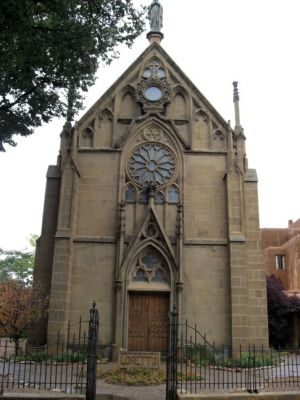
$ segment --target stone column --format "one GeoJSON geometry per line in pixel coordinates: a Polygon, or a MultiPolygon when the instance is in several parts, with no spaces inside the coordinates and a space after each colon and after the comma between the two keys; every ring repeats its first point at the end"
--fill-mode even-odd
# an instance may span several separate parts
{"type": "MultiPolygon", "coordinates": [[[[47,179],[44,204],[42,227],[41,236],[38,238],[35,258],[34,279],[34,284],[37,283],[41,284],[46,295],[50,296],[52,274],[53,256],[55,237],[57,226],[57,220],[59,203],[60,187],[60,183],[61,183],[59,170],[57,166],[49,166],[47,173],[47,179]]],[[[46,344],[47,318],[35,322],[30,330],[28,341],[32,346],[40,346],[46,344]]]]}
{"type": "Polygon", "coordinates": [[[51,291],[51,300],[49,309],[48,332],[48,343],[57,335],[58,329],[63,336],[67,331],[67,327],[69,319],[69,311],[71,290],[73,255],[73,236],[76,224],[78,189],[78,181],[79,177],[70,160],[66,164],[62,174],[61,192],[58,219],[58,223],[54,250],[52,276],[51,291]]]}

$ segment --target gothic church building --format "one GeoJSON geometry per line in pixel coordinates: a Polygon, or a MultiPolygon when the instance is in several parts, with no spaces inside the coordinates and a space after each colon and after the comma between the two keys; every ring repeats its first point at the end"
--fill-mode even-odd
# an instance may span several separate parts
{"type": "Polygon", "coordinates": [[[84,116],[73,127],[66,123],[61,136],[61,147],[57,165],[48,168],[42,231],[37,247],[35,278],[45,286],[50,296],[49,319],[36,330],[35,339],[40,342],[54,337],[58,330],[65,333],[68,321],[76,322],[81,314],[86,320],[91,303],[95,300],[100,313],[100,341],[131,351],[165,351],[168,314],[175,304],[181,321],[187,320],[207,336],[208,341],[235,347],[241,344],[268,345],[265,273],[260,237],[256,171],[248,168],[245,147],[245,136],[239,122],[238,93],[235,84],[235,97],[236,125],[234,129],[228,124],[163,49],[160,44],[162,34],[149,32],[150,45],[84,116]]]}

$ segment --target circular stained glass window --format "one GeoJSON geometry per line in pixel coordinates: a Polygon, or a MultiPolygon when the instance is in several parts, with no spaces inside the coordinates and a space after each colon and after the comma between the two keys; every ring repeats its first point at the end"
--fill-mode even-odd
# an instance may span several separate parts
{"type": "Polygon", "coordinates": [[[157,143],[147,143],[137,147],[133,152],[129,160],[128,167],[128,171],[130,176],[135,182],[141,186],[146,187],[150,185],[162,186],[168,183],[175,173],[176,165],[175,157],[171,150],[165,146],[157,143]]]}
{"type": "Polygon", "coordinates": [[[147,100],[154,102],[160,100],[162,96],[162,90],[157,86],[150,86],[147,88],[146,89],[144,94],[147,100]]]}

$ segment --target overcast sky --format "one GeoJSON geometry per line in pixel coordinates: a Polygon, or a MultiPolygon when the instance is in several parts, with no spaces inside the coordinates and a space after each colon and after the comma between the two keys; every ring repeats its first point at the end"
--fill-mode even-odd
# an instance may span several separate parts
{"type": "MultiPolygon", "coordinates": [[[[259,181],[260,227],[286,227],[289,219],[300,219],[299,204],[300,194],[299,169],[300,134],[299,128],[300,63],[299,59],[300,17],[300,0],[160,0],[164,8],[164,39],[161,45],[226,120],[234,121],[232,97],[232,80],[239,80],[241,121],[245,131],[249,167],[257,169],[259,181]]],[[[64,120],[56,120],[38,129],[32,136],[18,140],[17,148],[7,147],[7,153],[0,153],[1,213],[0,228],[0,247],[7,249],[20,249],[28,246],[27,239],[31,232],[40,234],[47,166],[56,163],[59,147],[59,136],[64,120]]],[[[97,84],[91,88],[85,102],[85,109],[89,108],[138,56],[148,45],[144,33],[136,42],[132,49],[120,48],[120,57],[111,66],[99,69],[97,84]]],[[[136,0],[136,4],[150,5],[151,0],[136,0]]]]}

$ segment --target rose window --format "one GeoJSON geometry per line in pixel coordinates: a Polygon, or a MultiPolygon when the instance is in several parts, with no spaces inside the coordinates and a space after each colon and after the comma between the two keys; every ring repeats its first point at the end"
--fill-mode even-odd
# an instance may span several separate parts
{"type": "Polygon", "coordinates": [[[140,186],[147,187],[151,185],[162,186],[168,183],[175,173],[176,165],[174,154],[166,146],[156,143],[147,143],[142,145],[141,145],[134,150],[130,158],[128,165],[128,171],[131,178],[140,186]]]}

